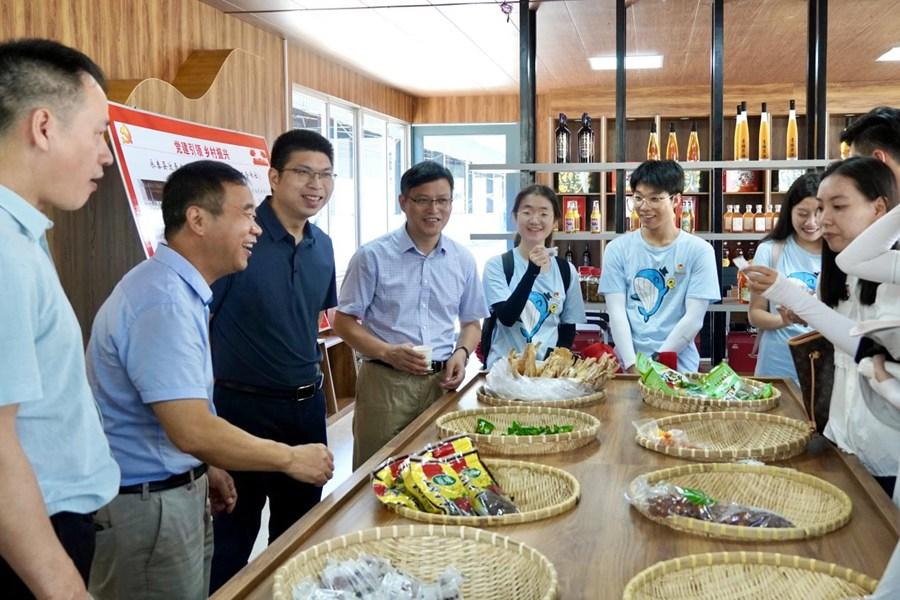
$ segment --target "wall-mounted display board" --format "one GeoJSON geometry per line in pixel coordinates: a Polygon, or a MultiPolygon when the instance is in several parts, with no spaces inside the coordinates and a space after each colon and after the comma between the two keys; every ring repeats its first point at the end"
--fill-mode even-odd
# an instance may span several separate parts
{"type": "Polygon", "coordinates": [[[161,204],[163,186],[169,175],[184,164],[200,160],[214,160],[227,163],[243,173],[258,204],[270,193],[268,178],[269,158],[264,137],[226,129],[212,127],[135,109],[115,103],[109,103],[109,132],[116,160],[143,249],[147,257],[152,256],[157,245],[164,235],[161,204]]]}

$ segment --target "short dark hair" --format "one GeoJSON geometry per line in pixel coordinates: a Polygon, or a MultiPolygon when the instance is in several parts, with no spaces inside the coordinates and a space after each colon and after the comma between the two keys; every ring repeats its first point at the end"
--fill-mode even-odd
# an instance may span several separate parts
{"type": "Polygon", "coordinates": [[[271,158],[271,167],[278,171],[283,170],[293,152],[310,151],[323,153],[327,156],[332,165],[334,164],[334,153],[332,143],[316,131],[301,129],[293,129],[283,133],[277,138],[272,147],[271,158]]]}
{"type": "MultiPolygon", "coordinates": [[[[530,195],[536,195],[546,199],[551,203],[554,219],[558,221],[562,215],[559,199],[553,189],[547,186],[539,184],[533,184],[522,189],[515,198],[511,214],[516,215],[524,198],[530,195]]],[[[553,236],[552,232],[545,240],[545,247],[551,247],[553,236]]],[[[514,245],[517,245],[522,241],[520,236],[517,232],[514,239],[514,245]]]]}
{"type": "Polygon", "coordinates": [[[880,106],[857,118],[853,121],[842,131],[840,141],[855,146],[860,155],[870,155],[876,150],[882,150],[888,153],[894,160],[900,163],[900,109],[884,106],[880,106]]]}
{"type": "Polygon", "coordinates": [[[228,183],[247,186],[247,180],[241,172],[223,162],[207,160],[200,160],[183,165],[170,175],[163,188],[162,210],[165,229],[164,234],[167,239],[181,229],[186,222],[186,211],[191,206],[198,206],[215,215],[222,215],[225,189],[223,184],[228,183]]]}
{"type": "Polygon", "coordinates": [[[649,160],[642,163],[631,173],[630,186],[632,191],[636,191],[637,186],[641,184],[664,191],[671,195],[682,194],[684,187],[684,172],[682,168],[675,160],[649,160]]]}
{"type": "Polygon", "coordinates": [[[817,173],[811,172],[800,176],[792,183],[781,206],[778,222],[773,229],[762,241],[772,240],[777,241],[785,240],[795,233],[792,220],[792,208],[808,197],[816,197],[820,179],[817,173]]]}
{"type": "MultiPolygon", "coordinates": [[[[833,175],[840,175],[851,179],[858,190],[872,203],[883,196],[888,212],[899,203],[898,189],[893,172],[886,164],[872,157],[865,155],[831,163],[822,174],[822,181],[833,175]]],[[[837,253],[833,251],[825,243],[822,254],[822,269],[820,277],[820,298],[826,304],[834,308],[842,300],[848,300],[846,280],[847,276],[836,264],[837,253]]],[[[874,304],[879,283],[860,279],[860,302],[865,305],[874,304]]]]}
{"type": "Polygon", "coordinates": [[[425,160],[413,166],[404,173],[401,178],[401,194],[406,197],[411,189],[430,182],[442,179],[446,179],[449,183],[452,194],[454,186],[454,181],[452,173],[446,168],[436,162],[425,160]]]}
{"type": "Polygon", "coordinates": [[[10,41],[0,44],[0,134],[5,133],[17,119],[41,104],[45,104],[64,113],[80,101],[83,84],[82,74],[88,74],[106,91],[106,80],[101,68],[86,55],[79,51],[51,40],[31,38],[10,41]]]}

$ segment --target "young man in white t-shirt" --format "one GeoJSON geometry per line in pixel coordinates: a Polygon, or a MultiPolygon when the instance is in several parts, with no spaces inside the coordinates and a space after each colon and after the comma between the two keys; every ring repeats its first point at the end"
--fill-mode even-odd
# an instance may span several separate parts
{"type": "Polygon", "coordinates": [[[641,229],[616,238],[608,245],[604,254],[599,291],[605,295],[615,347],[623,368],[633,373],[636,351],[649,355],[666,352],[677,353],[679,371],[696,371],[699,366],[699,354],[693,340],[701,329],[708,304],[721,298],[719,281],[713,247],[698,237],[683,232],[675,226],[675,205],[679,202],[684,183],[684,170],[674,161],[645,161],[632,173],[630,181],[634,202],[641,221],[641,229]]]}

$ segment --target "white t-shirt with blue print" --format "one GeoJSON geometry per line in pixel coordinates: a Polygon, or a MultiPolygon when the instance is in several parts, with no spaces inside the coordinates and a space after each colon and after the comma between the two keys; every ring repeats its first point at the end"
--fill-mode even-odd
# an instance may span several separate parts
{"type": "MultiPolygon", "coordinates": [[[[776,241],[768,241],[760,244],[754,256],[753,263],[774,268],[794,283],[804,288],[811,294],[815,294],[821,266],[821,256],[804,250],[792,235],[784,241],[782,252],[777,265],[771,265],[776,241]]],[[[761,331],[755,374],[759,376],[789,377],[798,383],[798,378],[787,342],[789,338],[808,332],[810,328],[796,324],[774,330],[761,331]]],[[[771,313],[778,314],[775,306],[770,304],[769,309],[771,313]]]]}
{"type": "MultiPolygon", "coordinates": [[[[716,301],[721,297],[715,258],[712,246],[698,237],[680,231],[674,242],[664,247],[651,246],[643,239],[640,230],[617,237],[606,248],[600,282],[600,292],[604,294],[621,293],[626,294],[626,308],[635,352],[650,354],[658,351],[674,327],[684,315],[687,298],[716,301]]],[[[699,367],[699,352],[694,344],[688,344],[678,355],[678,366],[680,371],[696,371],[699,367]]]]}
{"type": "MultiPolygon", "coordinates": [[[[528,299],[518,321],[510,328],[496,322],[486,367],[490,368],[497,359],[506,356],[512,348],[521,353],[527,343],[540,343],[538,356],[542,357],[546,349],[556,346],[558,338],[558,324],[563,323],[582,323],[586,321],[584,305],[578,275],[573,265],[567,264],[572,274],[568,289],[563,289],[562,276],[555,260],[551,259],[550,267],[546,273],[539,274],[535,281],[528,299]]],[[[507,300],[526,272],[528,261],[517,251],[513,251],[514,267],[512,278],[508,284],[502,266],[502,255],[494,256],[486,263],[483,278],[485,296],[489,307],[507,300]]]]}

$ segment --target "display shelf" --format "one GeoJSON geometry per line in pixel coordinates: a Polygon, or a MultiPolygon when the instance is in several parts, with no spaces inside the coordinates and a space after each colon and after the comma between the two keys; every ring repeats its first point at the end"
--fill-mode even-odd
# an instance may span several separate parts
{"type": "MultiPolygon", "coordinates": [[[[635,170],[642,162],[596,162],[594,163],[473,163],[469,165],[469,170],[481,171],[510,172],[530,171],[537,172],[611,172],[619,169],[635,170]]],[[[833,159],[808,160],[726,161],[700,161],[694,162],[680,161],[681,166],[687,170],[706,170],[720,168],[730,170],[760,170],[805,169],[826,167],[831,163],[840,159],[833,159]]]]}
{"type": "MultiPolygon", "coordinates": [[[[609,231],[598,233],[583,232],[575,233],[554,233],[553,241],[610,241],[629,232],[619,233],[609,231]]],[[[725,233],[703,232],[695,232],[691,234],[706,240],[735,241],[759,241],[768,233],[725,233]]],[[[470,233],[470,240],[513,240],[515,232],[493,232],[491,233],[470,233]]]]}
{"type": "MultiPolygon", "coordinates": [[[[750,305],[741,303],[718,303],[708,305],[708,312],[721,313],[747,313],[750,305]]],[[[596,303],[589,303],[584,304],[585,310],[589,312],[606,312],[606,302],[596,303]]]]}
{"type": "MultiPolygon", "coordinates": [[[[614,239],[620,235],[625,235],[613,232],[589,233],[591,232],[568,233],[561,233],[557,232],[552,235],[555,242],[564,241],[608,241],[614,239]]],[[[515,232],[499,232],[497,233],[474,233],[470,234],[470,240],[511,240],[515,237],[515,232]]]]}

